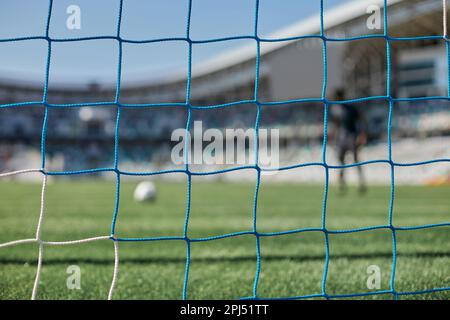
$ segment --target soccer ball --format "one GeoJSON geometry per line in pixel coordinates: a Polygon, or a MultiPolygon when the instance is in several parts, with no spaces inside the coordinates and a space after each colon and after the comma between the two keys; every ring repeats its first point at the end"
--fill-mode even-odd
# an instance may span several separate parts
{"type": "Polygon", "coordinates": [[[149,181],[143,181],[138,184],[134,192],[134,197],[135,201],[140,202],[152,202],[156,200],[156,194],[157,196],[156,188],[153,182],[149,181]]]}

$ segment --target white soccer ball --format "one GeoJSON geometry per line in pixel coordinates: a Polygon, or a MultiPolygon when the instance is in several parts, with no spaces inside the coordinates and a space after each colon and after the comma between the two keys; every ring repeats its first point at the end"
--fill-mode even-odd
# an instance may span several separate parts
{"type": "Polygon", "coordinates": [[[149,181],[143,181],[138,184],[134,192],[134,197],[135,201],[142,202],[148,202],[155,201],[157,193],[156,188],[153,182],[149,181]]]}

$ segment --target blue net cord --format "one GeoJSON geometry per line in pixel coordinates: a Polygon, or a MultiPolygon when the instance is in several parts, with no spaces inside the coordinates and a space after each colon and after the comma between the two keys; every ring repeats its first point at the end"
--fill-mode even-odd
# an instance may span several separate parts
{"type": "MultiPolygon", "coordinates": [[[[0,39],[0,43],[42,39],[47,41],[48,46],[43,97],[41,101],[34,101],[0,104],[0,108],[16,108],[34,105],[45,109],[41,138],[41,172],[46,176],[65,176],[107,172],[116,174],[116,185],[115,206],[112,219],[110,239],[116,244],[120,242],[163,241],[182,241],[186,243],[186,261],[182,295],[183,299],[187,299],[192,242],[203,242],[250,235],[255,236],[256,254],[256,266],[252,296],[242,299],[263,299],[258,294],[258,286],[263,260],[261,256],[261,238],[312,232],[323,234],[325,241],[325,258],[322,278],[321,293],[288,297],[280,297],[276,299],[341,298],[354,298],[390,294],[395,300],[401,296],[421,295],[436,292],[449,291],[450,287],[444,287],[418,291],[404,292],[395,290],[395,280],[397,256],[397,232],[444,227],[450,227],[450,223],[431,224],[409,227],[398,227],[393,225],[393,213],[395,194],[394,172],[396,167],[413,167],[435,163],[450,163],[450,159],[444,158],[412,163],[399,163],[394,161],[392,155],[392,119],[395,102],[437,101],[450,101],[450,47],[446,27],[446,18],[444,18],[444,36],[391,37],[388,32],[388,0],[384,0],[384,33],[342,38],[327,37],[324,25],[324,1],[320,0],[320,35],[312,35],[273,39],[260,38],[258,34],[259,0],[255,0],[254,35],[218,38],[205,40],[193,40],[190,36],[190,30],[192,7],[192,0],[188,0],[188,12],[186,24],[186,37],[165,38],[142,40],[130,40],[121,38],[121,30],[123,6],[123,0],[120,1],[116,35],[73,38],[51,38],[49,34],[53,0],[49,0],[48,14],[44,36],[21,37],[0,39]],[[189,148],[187,136],[190,129],[193,110],[228,108],[237,105],[256,105],[257,111],[254,128],[256,133],[255,146],[255,164],[208,172],[195,172],[190,170],[188,163],[189,152],[185,152],[185,168],[178,170],[167,170],[148,172],[127,172],[119,169],[119,129],[122,109],[136,107],[177,107],[187,109],[185,151],[189,148]],[[46,171],[46,137],[49,108],[78,108],[88,106],[101,106],[115,105],[117,109],[115,130],[114,163],[113,168],[100,168],[72,171],[46,171]],[[183,236],[146,237],[140,238],[118,238],[115,233],[119,209],[121,176],[148,176],[169,174],[182,173],[187,175],[187,200],[183,236]],[[52,42],[75,42],[105,39],[117,40],[119,47],[115,101],[108,101],[88,103],[48,103],[48,92],[52,50],[52,42]],[[120,102],[123,44],[128,43],[140,44],[183,40],[188,43],[188,70],[185,103],[164,103],[126,104],[120,102]],[[262,172],[276,170],[283,171],[312,166],[324,167],[325,175],[321,228],[302,228],[279,232],[257,232],[257,219],[258,196],[262,172]],[[253,99],[206,106],[196,106],[191,104],[192,61],[192,49],[194,44],[229,41],[238,39],[250,39],[256,42],[255,86],[253,99]],[[268,169],[259,167],[259,124],[263,107],[268,106],[308,102],[321,103],[324,109],[322,161],[286,166],[275,169],[268,169]],[[216,175],[239,170],[255,170],[257,174],[255,185],[252,214],[253,224],[252,230],[199,238],[189,237],[189,218],[191,206],[191,198],[192,176],[216,175]],[[390,195],[388,224],[361,228],[334,230],[327,228],[327,201],[329,186],[329,170],[343,169],[378,163],[390,164],[390,195]],[[343,294],[327,294],[327,277],[330,258],[329,235],[357,233],[374,230],[390,230],[392,237],[392,263],[389,290],[343,294]],[[321,39],[323,47],[323,76],[322,93],[320,98],[308,98],[269,102],[260,101],[258,94],[260,77],[261,43],[301,40],[304,39],[321,39]],[[388,159],[371,160],[345,165],[330,165],[326,163],[328,116],[329,106],[335,104],[365,102],[370,101],[384,101],[389,103],[388,126],[388,159]],[[357,41],[364,39],[384,39],[386,43],[386,63],[387,67],[386,86],[386,96],[371,96],[341,101],[333,101],[326,98],[328,77],[327,42],[357,41]],[[433,40],[445,40],[448,71],[448,89],[447,96],[438,96],[407,98],[394,98],[391,93],[391,42],[398,41],[433,40]]],[[[444,15],[446,15],[445,4],[444,0],[444,15]]]]}

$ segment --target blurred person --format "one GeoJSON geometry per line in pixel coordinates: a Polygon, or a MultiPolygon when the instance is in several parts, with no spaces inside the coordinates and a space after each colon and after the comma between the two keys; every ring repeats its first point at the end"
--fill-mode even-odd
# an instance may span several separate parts
{"type": "MultiPolygon", "coordinates": [[[[367,142],[367,121],[361,109],[353,105],[342,103],[338,104],[332,105],[331,110],[331,118],[334,128],[334,141],[336,148],[338,159],[341,166],[346,165],[346,157],[349,152],[353,157],[354,163],[359,163],[359,151],[367,142]]],[[[367,190],[362,166],[357,166],[359,181],[359,187],[358,189],[360,193],[365,193],[367,190]]],[[[346,193],[347,187],[345,176],[345,169],[341,168],[339,175],[339,189],[342,194],[346,193]]],[[[335,93],[335,101],[342,101],[346,100],[346,95],[344,89],[338,89],[335,93]]]]}

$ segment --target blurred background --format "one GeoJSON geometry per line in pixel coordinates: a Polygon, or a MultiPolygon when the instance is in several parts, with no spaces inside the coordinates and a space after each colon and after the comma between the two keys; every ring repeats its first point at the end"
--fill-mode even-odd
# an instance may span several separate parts
{"type": "MultiPolygon", "coordinates": [[[[322,41],[318,39],[289,40],[293,37],[320,34],[320,1],[270,1],[260,1],[258,36],[269,41],[261,42],[258,100],[267,104],[262,107],[260,128],[278,128],[280,132],[280,166],[321,161],[324,109],[322,102],[303,102],[301,99],[321,99],[324,74],[322,41]]],[[[47,101],[52,104],[86,103],[83,108],[50,108],[48,116],[46,146],[47,169],[55,172],[112,167],[114,158],[114,141],[117,107],[113,104],[116,92],[118,45],[116,40],[93,40],[89,41],[53,42],[47,101]],[[111,102],[110,106],[88,106],[98,101],[111,102]]],[[[186,127],[187,111],[170,103],[186,103],[188,44],[184,40],[147,43],[124,43],[123,50],[120,102],[137,106],[123,109],[119,131],[119,168],[128,171],[152,171],[177,168],[169,159],[174,143],[170,138],[172,130],[186,127]],[[146,104],[166,103],[167,107],[144,108],[146,104]]],[[[390,94],[397,98],[448,97],[447,50],[443,35],[443,9],[441,0],[389,1],[388,22],[390,36],[413,39],[390,42],[391,61],[390,94]]],[[[252,38],[194,44],[192,51],[192,77],[190,103],[195,106],[210,106],[234,102],[235,107],[194,112],[192,121],[201,120],[205,128],[254,128],[257,108],[252,104],[238,102],[254,99],[256,43],[252,38]]],[[[419,99],[393,103],[392,128],[392,159],[403,164],[450,157],[450,110],[446,99],[419,99]]],[[[327,99],[334,100],[336,89],[345,89],[346,100],[387,95],[386,40],[379,38],[327,42],[327,99]]],[[[42,100],[48,44],[43,39],[0,43],[0,105],[42,100]]],[[[40,148],[44,108],[37,103],[33,105],[0,109],[0,172],[40,167],[40,148]]],[[[124,3],[121,37],[130,40],[142,40],[185,37],[188,4],[175,1],[134,1],[124,3]]],[[[212,2],[199,0],[193,2],[190,36],[194,41],[239,36],[254,36],[255,1],[212,2]]],[[[331,38],[342,39],[372,34],[383,35],[383,1],[371,0],[366,1],[326,0],[324,4],[325,34],[331,38]]],[[[66,27],[68,1],[54,1],[49,36],[56,39],[116,35],[118,1],[77,1],[81,11],[81,29],[70,30],[66,27]]],[[[44,35],[48,5],[46,0],[29,2],[8,1],[0,14],[0,37],[4,39],[44,35]]],[[[389,105],[386,99],[368,99],[351,104],[362,111],[367,121],[368,143],[361,151],[360,161],[388,159],[387,140],[389,105]]],[[[399,174],[396,183],[448,183],[449,169],[446,165],[417,167],[415,174],[399,174]]],[[[373,183],[390,183],[389,178],[372,167],[367,167],[367,179],[373,183]]],[[[310,174],[292,175],[288,178],[297,181],[321,181],[312,169],[310,174]]],[[[326,152],[328,164],[339,164],[331,138],[326,152]]],[[[357,177],[348,169],[350,182],[357,177]]],[[[329,132],[332,138],[334,128],[330,125],[329,132]]],[[[218,166],[209,170],[224,169],[218,166]]]]}

